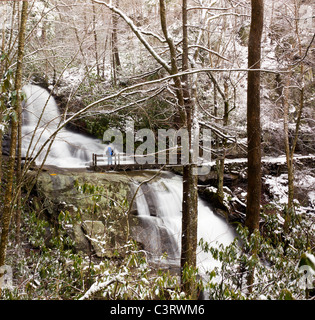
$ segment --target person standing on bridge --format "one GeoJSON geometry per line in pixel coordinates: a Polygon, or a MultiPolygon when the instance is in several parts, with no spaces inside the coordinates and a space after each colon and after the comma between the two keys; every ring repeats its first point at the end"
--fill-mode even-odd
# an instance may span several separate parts
{"type": "Polygon", "coordinates": [[[106,154],[108,158],[108,165],[112,165],[112,157],[114,154],[114,152],[112,148],[110,147],[112,146],[108,146],[106,152],[106,154]]]}

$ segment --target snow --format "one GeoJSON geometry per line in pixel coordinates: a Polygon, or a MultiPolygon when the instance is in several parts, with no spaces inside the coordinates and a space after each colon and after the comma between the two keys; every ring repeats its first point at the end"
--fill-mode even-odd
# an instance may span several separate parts
{"type": "Polygon", "coordinates": [[[276,199],[277,199],[280,204],[284,204],[288,203],[288,197],[287,193],[288,189],[287,184],[288,183],[287,174],[283,174],[278,177],[275,177],[270,175],[266,176],[265,184],[269,186],[270,193],[272,193],[276,199]]]}
{"type": "MultiPolygon", "coordinates": [[[[265,177],[265,183],[269,188],[271,194],[273,194],[275,200],[276,200],[281,204],[288,204],[288,179],[287,174],[281,174],[280,176],[276,177],[269,175],[265,177]]],[[[315,186],[315,177],[308,175],[304,175],[302,179],[295,182],[295,186],[304,189],[302,190],[307,190],[306,194],[309,200],[311,207],[305,207],[305,209],[312,210],[315,208],[315,190],[313,186],[315,186]]]]}
{"type": "Polygon", "coordinates": [[[308,253],[305,253],[306,256],[314,266],[315,264],[315,256],[307,252],[308,253]]]}
{"type": "Polygon", "coordinates": [[[72,69],[65,70],[65,71],[63,74],[63,80],[67,83],[71,83],[73,87],[79,86],[82,83],[85,76],[86,71],[82,68],[70,68],[72,69]]]}
{"type": "Polygon", "coordinates": [[[104,282],[97,282],[93,283],[91,287],[89,289],[79,300],[84,300],[90,298],[94,294],[109,286],[116,281],[118,281],[119,280],[115,278],[104,282]]]}
{"type": "Polygon", "coordinates": [[[308,190],[307,194],[309,199],[310,204],[314,209],[315,207],[315,177],[309,174],[304,174],[298,173],[296,176],[296,181],[297,179],[296,185],[306,190],[308,190]]]}

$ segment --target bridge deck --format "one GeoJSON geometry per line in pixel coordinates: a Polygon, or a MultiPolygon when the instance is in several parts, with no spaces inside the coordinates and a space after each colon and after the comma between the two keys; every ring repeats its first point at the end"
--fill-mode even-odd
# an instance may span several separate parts
{"type": "MultiPolygon", "coordinates": [[[[140,164],[135,162],[133,163],[126,163],[126,156],[120,154],[112,156],[112,164],[107,164],[108,160],[107,156],[95,154],[93,154],[91,169],[98,172],[115,171],[130,171],[150,169],[160,169],[164,167],[166,168],[177,167],[182,167],[182,165],[178,164],[171,165],[159,164],[148,164],[150,163],[140,164]]],[[[128,159],[130,160],[130,156],[128,159]]]]}
{"type": "Polygon", "coordinates": [[[97,172],[116,171],[132,171],[150,169],[160,169],[164,166],[165,168],[182,167],[182,165],[171,165],[153,164],[149,164],[145,163],[147,164],[122,164],[104,165],[92,166],[92,169],[97,172]]]}

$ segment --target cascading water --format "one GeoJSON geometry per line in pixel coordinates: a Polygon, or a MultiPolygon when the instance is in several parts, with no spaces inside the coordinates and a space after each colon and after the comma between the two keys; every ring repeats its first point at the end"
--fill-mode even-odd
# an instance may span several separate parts
{"type": "MultiPolygon", "coordinates": [[[[136,201],[138,217],[141,222],[141,228],[134,227],[133,234],[139,242],[143,243],[152,261],[160,263],[164,261],[169,265],[176,266],[180,265],[181,229],[182,185],[182,178],[170,173],[165,173],[163,177],[154,182],[142,185],[137,195],[136,201]],[[166,251],[167,257],[163,256],[166,251]]],[[[56,102],[45,89],[35,85],[27,85],[22,88],[27,98],[23,111],[22,140],[22,157],[34,157],[42,146],[62,123],[61,117],[56,102]]],[[[93,153],[103,154],[105,147],[100,141],[62,128],[56,136],[44,164],[68,168],[85,167],[90,160],[93,153]]],[[[198,209],[198,238],[216,246],[220,244],[229,245],[234,239],[234,233],[231,227],[222,219],[214,214],[211,209],[199,198],[198,209]]],[[[216,266],[218,262],[212,259],[210,255],[200,251],[197,256],[198,267],[201,273],[216,266]]],[[[40,164],[46,156],[47,146],[40,154],[36,162],[40,164]]]]}
{"type": "MultiPolygon", "coordinates": [[[[35,157],[42,146],[62,123],[62,119],[59,112],[58,107],[53,97],[44,89],[35,85],[27,85],[22,88],[26,96],[26,100],[22,114],[23,123],[22,128],[22,157],[35,157]]],[[[105,146],[101,144],[100,140],[94,139],[62,128],[56,136],[44,164],[62,167],[85,167],[92,158],[93,153],[103,154],[105,146]]],[[[41,164],[46,155],[49,144],[47,145],[36,160],[36,164],[41,164]]]]}
{"type": "MultiPolygon", "coordinates": [[[[163,263],[164,258],[167,264],[180,265],[181,230],[182,204],[182,177],[167,172],[167,177],[162,178],[157,181],[141,186],[136,198],[137,209],[140,221],[145,224],[146,230],[142,235],[138,234],[137,238],[152,255],[151,260],[156,263],[163,263]],[[161,257],[165,251],[168,257],[161,257]],[[163,247],[167,247],[167,250],[163,251],[163,247]],[[163,245],[166,241],[167,245],[163,245]]],[[[221,243],[225,246],[229,245],[235,238],[235,234],[231,226],[220,217],[216,215],[203,200],[198,199],[198,242],[201,238],[210,245],[217,248],[221,243]]],[[[210,253],[206,253],[198,247],[197,262],[200,273],[204,275],[207,270],[210,270],[219,265],[218,261],[213,259],[210,253]]]]}

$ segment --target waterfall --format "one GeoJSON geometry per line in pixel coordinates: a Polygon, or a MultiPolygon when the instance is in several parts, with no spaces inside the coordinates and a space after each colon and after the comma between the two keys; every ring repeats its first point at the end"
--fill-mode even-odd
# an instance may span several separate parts
{"type": "MultiPolygon", "coordinates": [[[[171,264],[178,267],[180,263],[182,203],[182,177],[167,172],[167,176],[146,185],[142,185],[136,197],[136,202],[139,219],[143,226],[143,234],[139,234],[139,228],[136,228],[136,240],[142,243],[147,251],[152,252],[151,260],[158,264],[163,264],[163,259],[167,265],[171,264]],[[165,251],[168,257],[161,257],[165,251]]],[[[198,243],[201,238],[212,246],[217,248],[221,243],[225,246],[229,245],[234,239],[235,235],[234,231],[228,223],[223,219],[215,214],[207,204],[199,198],[198,203],[198,243]]],[[[210,253],[206,253],[198,246],[197,253],[197,263],[200,274],[204,274],[208,270],[212,270],[214,267],[219,266],[219,262],[213,259],[210,253]]]]}
{"type": "MultiPolygon", "coordinates": [[[[22,157],[35,157],[42,146],[56,129],[62,124],[62,118],[54,98],[50,96],[47,90],[35,85],[27,85],[22,88],[26,98],[22,113],[22,157]]],[[[68,168],[80,167],[84,167],[91,161],[93,153],[103,154],[105,146],[101,144],[100,140],[94,139],[81,134],[75,133],[63,127],[57,134],[46,159],[45,164],[68,168]]],[[[43,161],[47,152],[48,147],[47,145],[36,160],[36,164],[41,164],[43,161]]]]}
{"type": "MultiPolygon", "coordinates": [[[[137,241],[143,244],[150,257],[151,261],[178,267],[180,265],[182,200],[182,178],[174,174],[164,172],[162,177],[155,181],[141,186],[136,198],[138,216],[141,226],[133,226],[133,235],[137,241]]],[[[22,143],[22,156],[34,157],[40,148],[62,123],[62,119],[55,101],[44,88],[34,85],[27,85],[22,88],[27,98],[23,108],[22,143]]],[[[90,160],[93,153],[103,154],[105,147],[100,141],[62,128],[56,136],[47,157],[45,164],[68,168],[85,167],[90,160]]],[[[198,199],[198,240],[202,239],[214,246],[221,244],[228,245],[234,240],[234,233],[231,227],[221,218],[214,214],[206,203],[198,199]]],[[[201,273],[218,265],[217,261],[213,260],[211,256],[198,248],[197,263],[201,273]]],[[[45,159],[47,147],[41,153],[36,162],[39,164],[45,159]]]]}

